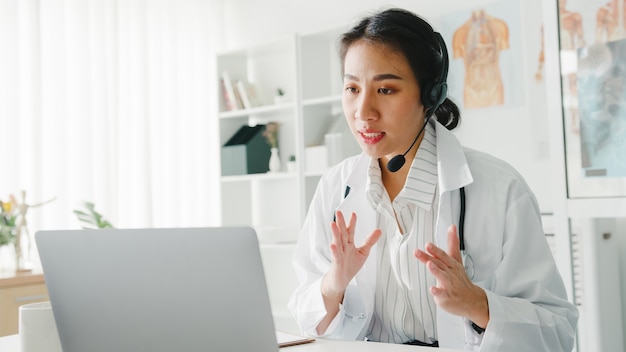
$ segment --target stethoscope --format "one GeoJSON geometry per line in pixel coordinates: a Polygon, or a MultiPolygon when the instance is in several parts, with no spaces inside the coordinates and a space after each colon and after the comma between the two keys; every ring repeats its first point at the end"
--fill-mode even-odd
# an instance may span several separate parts
{"type": "Polygon", "coordinates": [[[460,213],[459,224],[458,229],[458,233],[460,245],[460,250],[462,262],[466,273],[469,279],[472,280],[474,277],[474,262],[470,254],[468,254],[465,248],[464,233],[465,204],[465,192],[464,187],[460,187],[460,206],[461,204],[460,213]]]}

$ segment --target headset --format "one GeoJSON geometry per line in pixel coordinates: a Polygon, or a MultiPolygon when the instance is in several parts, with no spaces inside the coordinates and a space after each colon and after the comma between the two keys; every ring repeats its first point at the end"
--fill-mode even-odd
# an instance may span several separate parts
{"type": "Polygon", "coordinates": [[[445,100],[447,96],[447,78],[449,66],[449,59],[444,39],[439,32],[434,32],[439,46],[441,58],[441,68],[438,76],[435,80],[426,82],[422,88],[421,96],[422,102],[429,111],[429,116],[432,116],[437,109],[445,100]]]}

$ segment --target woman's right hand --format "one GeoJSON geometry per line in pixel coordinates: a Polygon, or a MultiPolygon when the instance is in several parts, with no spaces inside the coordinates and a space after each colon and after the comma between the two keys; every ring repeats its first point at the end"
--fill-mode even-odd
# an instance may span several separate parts
{"type": "Polygon", "coordinates": [[[356,225],[356,213],[351,213],[350,222],[346,225],[344,217],[341,211],[336,211],[335,221],[331,223],[332,237],[330,248],[332,255],[332,260],[329,271],[324,276],[321,283],[321,291],[326,311],[326,315],[319,323],[316,330],[319,335],[323,335],[330,324],[339,311],[339,306],[342,302],[345,291],[349,283],[363,266],[374,244],[377,242],[381,235],[380,229],[375,229],[366,239],[364,244],[360,247],[356,247],[354,243],[354,233],[356,225]]]}
{"type": "Polygon", "coordinates": [[[375,229],[366,239],[364,244],[357,248],[354,242],[354,235],[356,224],[356,214],[352,212],[349,223],[347,225],[341,211],[336,211],[335,221],[331,223],[332,237],[330,248],[333,258],[328,272],[323,279],[322,284],[322,295],[330,297],[343,297],[344,292],[350,282],[363,266],[369,254],[371,249],[381,236],[381,229],[375,229]]]}
{"type": "Polygon", "coordinates": [[[358,248],[354,243],[354,231],[356,227],[356,215],[354,212],[350,217],[350,223],[346,224],[342,211],[335,212],[335,220],[330,225],[333,235],[333,239],[330,245],[330,250],[333,256],[333,260],[330,265],[330,269],[324,278],[322,286],[322,293],[330,296],[339,295],[343,296],[343,293],[350,282],[363,266],[373,246],[380,237],[381,233],[379,229],[374,230],[366,239],[364,244],[358,248]]]}

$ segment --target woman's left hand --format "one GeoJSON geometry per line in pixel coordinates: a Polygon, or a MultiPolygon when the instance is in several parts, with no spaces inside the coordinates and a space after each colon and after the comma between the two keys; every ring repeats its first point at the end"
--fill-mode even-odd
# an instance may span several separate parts
{"type": "Polygon", "coordinates": [[[452,314],[465,317],[481,327],[486,328],[489,318],[489,308],[486,294],[483,289],[473,284],[467,276],[462,262],[456,226],[451,224],[448,229],[448,253],[429,242],[425,245],[425,251],[417,249],[414,254],[419,261],[425,264],[431,273],[436,279],[436,286],[431,287],[430,291],[437,305],[452,314]]]}

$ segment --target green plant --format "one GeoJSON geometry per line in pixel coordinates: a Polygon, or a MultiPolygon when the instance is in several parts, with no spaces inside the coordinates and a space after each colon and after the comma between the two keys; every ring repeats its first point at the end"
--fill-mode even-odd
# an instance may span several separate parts
{"type": "Polygon", "coordinates": [[[285,93],[284,93],[283,89],[279,87],[278,89],[277,87],[276,95],[279,96],[284,96],[285,93]]]}
{"type": "Polygon", "coordinates": [[[95,205],[90,202],[84,202],[80,205],[85,209],[76,209],[73,211],[78,217],[79,221],[83,223],[83,228],[89,229],[89,228],[93,229],[114,228],[114,226],[107,220],[106,220],[102,214],[95,210],[95,205]]]}
{"type": "Polygon", "coordinates": [[[263,135],[266,141],[271,148],[277,148],[278,146],[278,136],[279,124],[276,122],[270,122],[265,126],[265,130],[263,131],[263,135]]]}
{"type": "Polygon", "coordinates": [[[17,218],[16,208],[12,199],[10,202],[4,202],[0,201],[0,246],[15,243],[17,232],[16,222],[17,218]]]}

